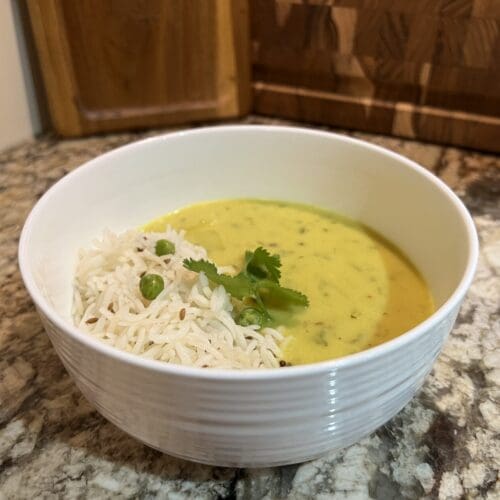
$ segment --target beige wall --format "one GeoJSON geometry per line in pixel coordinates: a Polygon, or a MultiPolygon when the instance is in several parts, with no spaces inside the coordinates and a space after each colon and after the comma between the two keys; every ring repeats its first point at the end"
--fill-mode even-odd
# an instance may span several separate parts
{"type": "Polygon", "coordinates": [[[26,44],[23,35],[21,19],[17,4],[10,0],[0,0],[0,150],[32,137],[41,131],[40,113],[38,108],[32,75],[28,57],[26,44]]]}

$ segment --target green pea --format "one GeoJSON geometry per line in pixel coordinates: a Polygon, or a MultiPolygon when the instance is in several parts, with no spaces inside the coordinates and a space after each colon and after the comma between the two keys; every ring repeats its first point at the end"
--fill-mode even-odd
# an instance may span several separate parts
{"type": "Polygon", "coordinates": [[[155,252],[157,256],[162,256],[175,253],[175,244],[168,240],[164,239],[161,239],[156,242],[155,248],[155,252]]]}
{"type": "Polygon", "coordinates": [[[163,291],[164,287],[164,282],[163,278],[159,275],[155,274],[146,274],[141,278],[140,283],[140,290],[144,298],[149,300],[153,300],[163,291]]]}
{"type": "Polygon", "coordinates": [[[257,309],[250,307],[242,310],[238,316],[237,323],[242,326],[256,325],[263,326],[265,318],[263,313],[257,309]]]}

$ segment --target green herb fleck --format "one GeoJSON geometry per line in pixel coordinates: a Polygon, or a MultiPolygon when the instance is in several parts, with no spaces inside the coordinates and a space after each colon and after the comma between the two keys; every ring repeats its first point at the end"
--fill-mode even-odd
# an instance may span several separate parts
{"type": "Polygon", "coordinates": [[[326,332],[322,330],[317,334],[315,335],[313,339],[316,344],[326,347],[328,346],[328,342],[326,338],[326,332]]]}

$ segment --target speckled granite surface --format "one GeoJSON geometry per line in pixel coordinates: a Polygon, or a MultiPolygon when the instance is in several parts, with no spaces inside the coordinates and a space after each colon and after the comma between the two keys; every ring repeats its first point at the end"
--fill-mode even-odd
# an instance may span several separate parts
{"type": "Polygon", "coordinates": [[[213,468],[181,461],[147,448],[105,421],[83,398],[61,365],[44,332],[20,279],[16,257],[18,237],[24,220],[33,204],[50,185],[79,164],[105,151],[144,136],[140,134],[122,134],[88,139],[65,141],[43,138],[0,153],[0,385],[0,499],[35,498],[219,498],[366,499],[437,498],[441,499],[500,498],[498,471],[500,463],[500,158],[456,149],[361,134],[355,135],[409,156],[436,173],[459,194],[473,213],[481,237],[481,257],[476,278],[462,309],[458,322],[432,372],[418,396],[386,426],[354,446],[305,464],[274,469],[242,470],[213,468]]]}

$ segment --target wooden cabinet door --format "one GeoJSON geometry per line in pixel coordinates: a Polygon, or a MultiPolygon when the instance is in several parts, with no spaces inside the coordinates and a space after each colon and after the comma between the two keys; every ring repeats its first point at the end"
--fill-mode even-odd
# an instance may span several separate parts
{"type": "Polygon", "coordinates": [[[195,121],[227,118],[247,114],[249,107],[249,40],[247,0],[28,0],[29,12],[53,124],[57,132],[66,137],[113,130],[137,128],[195,121]]]}

